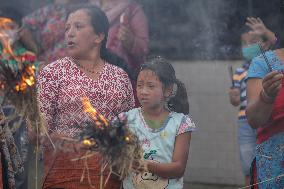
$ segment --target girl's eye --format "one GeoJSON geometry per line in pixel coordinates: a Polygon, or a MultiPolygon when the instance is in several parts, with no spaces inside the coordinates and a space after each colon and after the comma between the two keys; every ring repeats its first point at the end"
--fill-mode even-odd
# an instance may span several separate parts
{"type": "Polygon", "coordinates": [[[74,26],[78,29],[80,29],[84,27],[80,24],[78,24],[74,26]]]}

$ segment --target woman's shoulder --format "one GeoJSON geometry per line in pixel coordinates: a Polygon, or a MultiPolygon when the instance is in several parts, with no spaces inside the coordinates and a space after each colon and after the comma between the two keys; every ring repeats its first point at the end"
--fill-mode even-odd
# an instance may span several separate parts
{"type": "Polygon", "coordinates": [[[117,75],[118,77],[117,76],[118,80],[120,78],[124,78],[125,80],[125,77],[129,78],[127,73],[121,68],[112,64],[106,62],[106,69],[109,73],[110,74],[111,74],[116,77],[117,75]]]}
{"type": "Polygon", "coordinates": [[[50,72],[52,75],[52,73],[56,74],[58,72],[62,72],[67,69],[68,69],[68,67],[72,66],[72,61],[69,57],[65,57],[60,59],[59,59],[53,62],[48,64],[44,67],[42,69],[40,72],[40,73],[43,72],[50,72]]]}

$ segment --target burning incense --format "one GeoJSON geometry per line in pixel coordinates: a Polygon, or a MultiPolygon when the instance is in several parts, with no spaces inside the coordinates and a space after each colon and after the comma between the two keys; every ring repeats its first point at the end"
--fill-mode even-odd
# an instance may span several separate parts
{"type": "Polygon", "coordinates": [[[266,63],[269,69],[269,71],[270,73],[273,69],[271,65],[268,60],[267,55],[266,57],[265,52],[262,47],[260,43],[258,43],[258,45],[260,49],[262,55],[265,60],[266,63]]]}

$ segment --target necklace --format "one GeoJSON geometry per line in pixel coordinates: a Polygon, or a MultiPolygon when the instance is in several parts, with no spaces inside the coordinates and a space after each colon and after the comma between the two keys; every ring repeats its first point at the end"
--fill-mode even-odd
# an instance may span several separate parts
{"type": "Polygon", "coordinates": [[[89,69],[84,66],[83,66],[79,64],[77,64],[78,66],[79,67],[84,70],[90,73],[94,74],[98,74],[101,72],[99,71],[95,71],[95,69],[89,69]]]}

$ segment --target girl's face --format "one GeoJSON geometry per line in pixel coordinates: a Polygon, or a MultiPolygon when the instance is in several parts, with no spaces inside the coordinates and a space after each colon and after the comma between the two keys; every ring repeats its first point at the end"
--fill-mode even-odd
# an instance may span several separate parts
{"type": "Polygon", "coordinates": [[[163,85],[160,81],[159,79],[153,71],[149,70],[144,70],[139,73],[137,81],[137,96],[139,101],[143,108],[149,109],[153,109],[161,107],[164,107],[165,97],[169,96],[169,91],[164,89],[163,85]]]}
{"type": "Polygon", "coordinates": [[[99,35],[95,33],[93,26],[91,24],[91,19],[90,17],[84,9],[80,9],[70,14],[67,20],[65,27],[65,38],[67,45],[67,51],[70,56],[73,57],[77,58],[86,56],[90,55],[93,49],[97,47],[100,47],[100,45],[104,37],[103,33],[99,35]]]}

